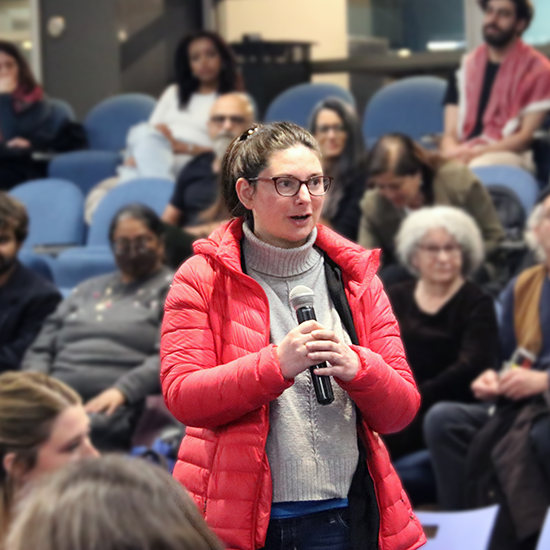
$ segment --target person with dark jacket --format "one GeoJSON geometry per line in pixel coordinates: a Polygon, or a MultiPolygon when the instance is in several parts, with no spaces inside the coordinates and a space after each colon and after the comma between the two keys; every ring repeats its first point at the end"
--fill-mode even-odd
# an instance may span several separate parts
{"type": "Polygon", "coordinates": [[[26,60],[16,46],[9,42],[0,40],[0,190],[8,190],[20,183],[33,178],[46,177],[46,162],[32,159],[32,152],[46,152],[70,150],[85,145],[84,133],[78,125],[61,120],[54,104],[46,98],[42,89],[34,77],[26,60]]]}
{"type": "Polygon", "coordinates": [[[145,398],[160,391],[159,380],[159,330],[163,313],[164,299],[172,281],[172,271],[163,266],[164,252],[163,232],[164,226],[156,214],[146,206],[130,205],[119,211],[111,223],[110,238],[119,272],[93,278],[79,285],[47,320],[41,332],[24,357],[22,369],[44,372],[66,383],[80,394],[87,410],[92,416],[92,439],[100,449],[124,449],[128,447],[145,398]]]}
{"type": "Polygon", "coordinates": [[[61,300],[61,296],[53,285],[21,264],[17,259],[17,255],[28,233],[28,217],[24,206],[15,199],[0,191],[0,372],[19,369],[23,355],[40,330],[45,318],[53,312],[61,300]]]}
{"type": "Polygon", "coordinates": [[[323,171],[333,177],[334,181],[327,195],[322,214],[321,221],[343,236],[355,242],[358,238],[359,223],[361,215],[359,204],[366,189],[366,172],[365,161],[366,151],[359,119],[353,107],[337,97],[331,97],[322,101],[315,107],[310,120],[309,129],[319,144],[322,153],[323,171]]]}
{"type": "Polygon", "coordinates": [[[468,279],[483,260],[483,245],[480,233],[473,220],[465,213],[455,208],[439,206],[421,209],[408,216],[402,225],[397,237],[397,252],[403,265],[415,276],[414,280],[391,286],[388,290],[388,296],[399,324],[406,354],[422,398],[420,411],[410,425],[399,433],[384,436],[393,459],[425,448],[422,430],[422,421],[427,411],[435,404],[442,401],[470,402],[474,400],[470,390],[471,383],[483,371],[496,365],[498,353],[498,329],[493,299],[477,285],[468,279]]]}
{"type": "Polygon", "coordinates": [[[503,294],[500,335],[503,363],[502,370],[487,369],[472,384],[472,393],[480,402],[471,404],[442,402],[435,405],[426,415],[424,425],[425,439],[431,454],[437,483],[439,504],[442,510],[457,510],[499,504],[500,510],[490,549],[495,550],[528,550],[534,548],[550,503],[550,280],[548,274],[550,266],[550,189],[543,193],[528,222],[527,239],[540,262],[512,280],[503,294]]]}

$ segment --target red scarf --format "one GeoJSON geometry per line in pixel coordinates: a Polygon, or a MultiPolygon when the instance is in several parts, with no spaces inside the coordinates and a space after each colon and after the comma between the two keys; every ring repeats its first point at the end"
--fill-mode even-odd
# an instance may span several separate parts
{"type": "MultiPolygon", "coordinates": [[[[497,74],[483,120],[483,134],[469,142],[473,145],[498,141],[513,134],[519,129],[521,117],[528,113],[550,110],[550,61],[542,54],[519,39],[505,57],[497,74]]],[[[457,74],[460,89],[459,124],[461,139],[465,140],[475,128],[486,66],[489,59],[487,45],[483,45],[464,57],[461,68],[457,74]]]]}
{"type": "Polygon", "coordinates": [[[40,86],[36,86],[35,88],[30,91],[26,92],[20,87],[16,89],[13,94],[13,98],[14,108],[15,112],[19,113],[27,109],[32,106],[35,102],[43,100],[44,96],[43,90],[40,86]]]}

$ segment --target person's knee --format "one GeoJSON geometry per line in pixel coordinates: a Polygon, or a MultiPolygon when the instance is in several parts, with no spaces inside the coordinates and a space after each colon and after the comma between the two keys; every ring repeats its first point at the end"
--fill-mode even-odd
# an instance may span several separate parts
{"type": "Polygon", "coordinates": [[[436,404],[428,410],[425,416],[423,427],[425,440],[428,446],[429,446],[433,443],[445,438],[445,436],[448,432],[448,426],[451,421],[456,418],[456,412],[458,404],[450,402],[442,402],[436,404]]]}

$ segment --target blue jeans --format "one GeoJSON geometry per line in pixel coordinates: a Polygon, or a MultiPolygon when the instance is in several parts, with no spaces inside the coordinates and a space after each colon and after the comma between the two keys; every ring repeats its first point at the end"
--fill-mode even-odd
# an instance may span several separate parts
{"type": "Polygon", "coordinates": [[[351,550],[351,543],[349,521],[349,508],[338,508],[309,515],[286,519],[272,519],[269,524],[264,550],[351,550]]]}

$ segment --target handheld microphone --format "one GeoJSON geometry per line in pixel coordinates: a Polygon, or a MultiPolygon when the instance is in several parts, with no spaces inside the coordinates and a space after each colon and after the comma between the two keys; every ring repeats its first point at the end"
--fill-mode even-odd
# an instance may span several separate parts
{"type": "MultiPolygon", "coordinates": [[[[313,304],[314,304],[314,293],[310,288],[301,285],[295,287],[290,293],[289,300],[292,307],[296,312],[299,325],[310,320],[316,320],[313,304]]],[[[318,365],[309,367],[310,372],[318,404],[327,405],[334,401],[334,397],[330,377],[316,375],[313,370],[319,368],[326,368],[327,364],[324,362],[318,365]]]]}

